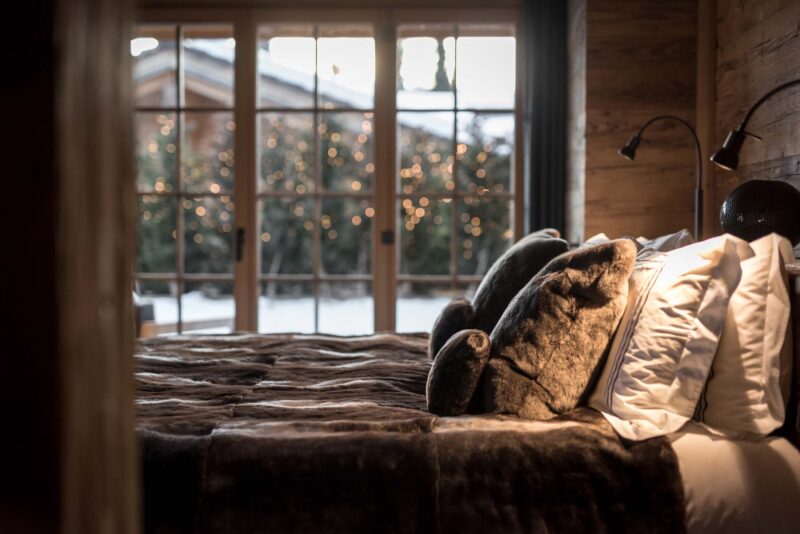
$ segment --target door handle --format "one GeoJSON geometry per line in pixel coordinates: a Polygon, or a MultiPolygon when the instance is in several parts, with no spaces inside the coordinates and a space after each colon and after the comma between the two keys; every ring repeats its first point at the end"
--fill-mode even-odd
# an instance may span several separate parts
{"type": "Polygon", "coordinates": [[[236,242],[235,247],[236,249],[235,254],[237,263],[238,262],[242,261],[243,256],[244,252],[245,240],[245,230],[242,228],[238,228],[236,234],[236,242]]]}

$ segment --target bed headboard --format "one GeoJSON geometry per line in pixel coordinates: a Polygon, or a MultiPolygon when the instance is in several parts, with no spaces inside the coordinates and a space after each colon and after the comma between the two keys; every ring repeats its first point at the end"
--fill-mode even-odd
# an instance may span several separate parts
{"type": "Polygon", "coordinates": [[[789,274],[791,306],[791,314],[794,356],[794,360],[791,395],[784,426],[781,432],[800,449],[800,263],[796,262],[786,267],[789,274]]]}

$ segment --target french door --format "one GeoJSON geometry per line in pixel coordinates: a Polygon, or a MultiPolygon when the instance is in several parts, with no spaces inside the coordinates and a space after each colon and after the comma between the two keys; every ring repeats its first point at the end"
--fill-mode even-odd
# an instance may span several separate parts
{"type": "Polygon", "coordinates": [[[449,298],[470,293],[493,261],[518,237],[522,227],[521,191],[516,64],[520,56],[515,13],[506,10],[456,11],[424,10],[288,11],[236,9],[221,11],[145,11],[132,43],[139,205],[136,284],[144,335],[241,331],[365,334],[378,330],[424,331],[449,298]]]}

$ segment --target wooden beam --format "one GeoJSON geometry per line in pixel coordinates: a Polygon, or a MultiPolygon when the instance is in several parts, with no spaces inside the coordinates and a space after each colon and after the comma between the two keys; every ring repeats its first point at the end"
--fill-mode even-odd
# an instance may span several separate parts
{"type": "Polygon", "coordinates": [[[121,0],[60,0],[56,36],[57,65],[56,96],[57,125],[58,223],[55,228],[58,272],[58,358],[56,362],[60,379],[60,432],[61,496],[60,529],[66,533],[131,533],[139,531],[139,459],[134,432],[133,338],[134,334],[132,295],[133,235],[135,208],[131,100],[131,72],[129,42],[133,17],[132,2],[121,0]]]}
{"type": "Polygon", "coordinates": [[[396,27],[390,17],[384,15],[376,25],[375,45],[376,49],[375,125],[375,138],[381,141],[375,146],[375,157],[376,169],[373,187],[374,191],[375,215],[373,222],[373,292],[375,312],[375,331],[390,331],[395,329],[396,300],[397,296],[396,279],[396,253],[398,246],[394,241],[400,239],[396,232],[396,210],[395,206],[396,164],[395,140],[396,136],[396,27]],[[384,242],[384,234],[392,239],[388,242],[384,242]]]}
{"type": "Polygon", "coordinates": [[[716,36],[716,0],[697,1],[698,8],[697,33],[697,84],[696,99],[697,135],[703,149],[704,198],[703,209],[703,221],[704,235],[697,238],[708,237],[716,233],[719,209],[714,197],[715,185],[715,165],[708,159],[716,149],[716,53],[717,49],[716,36]]]}
{"type": "Polygon", "coordinates": [[[234,256],[234,290],[236,309],[235,329],[239,331],[257,331],[259,286],[257,279],[260,267],[259,217],[256,199],[257,186],[256,121],[255,108],[256,104],[257,50],[256,24],[249,10],[243,10],[238,16],[234,26],[234,36],[236,41],[235,88],[235,120],[236,124],[235,139],[236,169],[235,191],[236,227],[244,236],[241,258],[238,262],[234,256]]]}

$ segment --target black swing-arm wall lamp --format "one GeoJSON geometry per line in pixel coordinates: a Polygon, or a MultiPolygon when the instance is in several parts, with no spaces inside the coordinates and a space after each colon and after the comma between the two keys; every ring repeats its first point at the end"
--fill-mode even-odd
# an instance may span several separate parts
{"type": "Polygon", "coordinates": [[[636,134],[632,136],[622,148],[618,152],[621,156],[634,161],[637,147],[643,139],[642,134],[651,124],[657,121],[666,119],[676,121],[688,129],[694,141],[696,156],[696,174],[694,231],[696,239],[700,239],[702,234],[703,202],[703,198],[702,179],[703,175],[702,166],[702,156],[700,143],[694,128],[685,120],[679,117],[672,115],[659,115],[650,119],[642,125],[636,134]]]}
{"type": "MultiPolygon", "coordinates": [[[[750,241],[773,232],[786,236],[794,246],[800,243],[800,192],[786,181],[778,180],[750,179],[742,183],[733,190],[723,202],[720,213],[720,221],[723,231],[733,234],[750,241]]],[[[720,168],[730,171],[736,170],[739,164],[739,154],[746,137],[761,138],[746,131],[747,124],[756,110],[775,94],[800,84],[800,79],[795,79],[779,85],[765,94],[753,104],[737,127],[729,133],[722,146],[710,159],[720,168]]]]}
{"type": "Polygon", "coordinates": [[[721,168],[727,170],[736,170],[739,162],[739,153],[746,137],[750,136],[760,140],[760,137],[746,131],[745,129],[751,117],[754,113],[761,105],[775,94],[795,85],[800,85],[800,79],[795,79],[779,85],[768,92],[752,105],[736,129],[729,133],[721,148],[710,157],[711,161],[721,168]]]}

